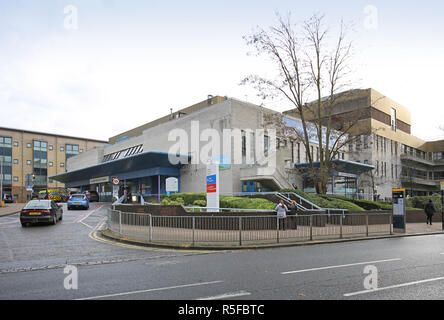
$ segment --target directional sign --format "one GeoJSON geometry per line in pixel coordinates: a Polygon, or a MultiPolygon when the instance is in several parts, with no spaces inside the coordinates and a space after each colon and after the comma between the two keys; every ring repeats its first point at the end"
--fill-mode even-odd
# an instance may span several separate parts
{"type": "Polygon", "coordinates": [[[117,177],[113,177],[115,178],[112,178],[112,184],[117,185],[121,182],[120,181],[117,177]]]}

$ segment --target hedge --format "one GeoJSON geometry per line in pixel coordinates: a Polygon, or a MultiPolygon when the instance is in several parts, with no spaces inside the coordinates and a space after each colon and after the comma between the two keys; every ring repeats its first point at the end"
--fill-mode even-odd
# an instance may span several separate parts
{"type": "MultiPolygon", "coordinates": [[[[256,198],[238,197],[234,197],[221,195],[219,199],[220,199],[220,207],[223,208],[251,209],[270,210],[274,210],[277,204],[274,203],[266,199],[256,198]]],[[[163,195],[162,197],[161,204],[180,204],[186,206],[200,206],[205,207],[207,203],[206,202],[206,193],[174,193],[169,196],[163,195]]]]}

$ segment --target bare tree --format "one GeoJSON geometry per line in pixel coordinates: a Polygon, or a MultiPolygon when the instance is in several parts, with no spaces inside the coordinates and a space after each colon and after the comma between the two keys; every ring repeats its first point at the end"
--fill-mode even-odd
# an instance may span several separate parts
{"type": "Polygon", "coordinates": [[[263,55],[271,59],[276,66],[277,73],[274,78],[251,75],[242,80],[242,84],[252,84],[258,91],[258,95],[264,99],[282,98],[293,105],[298,116],[303,124],[301,130],[295,130],[295,135],[306,149],[310,171],[317,193],[326,193],[329,174],[335,165],[332,161],[346,145],[353,142],[356,137],[351,133],[359,118],[359,112],[349,113],[344,117],[332,116],[337,99],[342,96],[337,94],[350,86],[349,80],[351,69],[352,43],[347,40],[345,24],[341,22],[338,34],[331,39],[329,28],[324,26],[324,16],[316,14],[309,19],[298,25],[292,24],[289,14],[285,19],[278,15],[278,24],[266,30],[260,28],[248,36],[244,37],[248,45],[254,49],[253,53],[259,56],[263,55]],[[319,165],[314,165],[314,156],[310,151],[310,142],[316,140],[319,147],[319,165]]]}

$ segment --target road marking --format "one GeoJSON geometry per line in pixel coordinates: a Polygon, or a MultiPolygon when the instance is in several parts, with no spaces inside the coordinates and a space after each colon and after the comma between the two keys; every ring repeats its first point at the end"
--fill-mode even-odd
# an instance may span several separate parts
{"type": "Polygon", "coordinates": [[[397,258],[393,259],[381,260],[373,261],[363,262],[348,264],[332,266],[323,267],[307,269],[292,271],[283,272],[280,274],[289,274],[306,272],[313,271],[323,270],[337,268],[354,266],[359,265],[371,264],[378,263],[395,261],[399,261],[403,259],[400,258],[397,258]]]}
{"type": "Polygon", "coordinates": [[[82,221],[80,221],[80,223],[91,229],[93,229],[93,227],[87,224],[82,221]]]}
{"type": "Polygon", "coordinates": [[[347,293],[343,295],[347,297],[364,294],[376,292],[390,289],[404,287],[418,284],[436,281],[444,280],[444,277],[438,277],[440,278],[424,279],[426,280],[415,281],[407,283],[389,286],[370,290],[365,290],[351,293],[347,293]]]}
{"type": "Polygon", "coordinates": [[[212,281],[210,282],[204,282],[189,284],[180,285],[167,287],[142,290],[127,292],[111,294],[99,296],[98,296],[76,299],[74,300],[90,300],[97,299],[114,297],[127,295],[143,293],[158,291],[175,289],[182,288],[200,286],[214,284],[221,283],[224,281],[212,281]]]}
{"type": "Polygon", "coordinates": [[[77,223],[81,222],[87,218],[96,211],[103,207],[105,205],[100,205],[100,206],[95,208],[95,209],[88,213],[81,216],[76,220],[74,221],[77,223]]]}
{"type": "Polygon", "coordinates": [[[246,291],[239,291],[237,292],[227,293],[215,296],[213,296],[201,298],[195,299],[198,300],[215,300],[231,298],[236,297],[246,296],[251,295],[251,293],[246,291]]]}

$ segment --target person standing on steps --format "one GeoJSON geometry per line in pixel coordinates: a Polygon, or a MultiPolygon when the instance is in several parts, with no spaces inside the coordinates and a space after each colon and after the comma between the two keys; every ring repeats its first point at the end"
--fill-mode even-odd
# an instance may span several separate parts
{"type": "Polygon", "coordinates": [[[280,203],[276,206],[275,210],[277,213],[278,220],[279,226],[279,231],[281,228],[282,226],[283,231],[285,231],[286,215],[286,213],[288,210],[287,206],[285,205],[283,200],[280,200],[280,203]]]}

